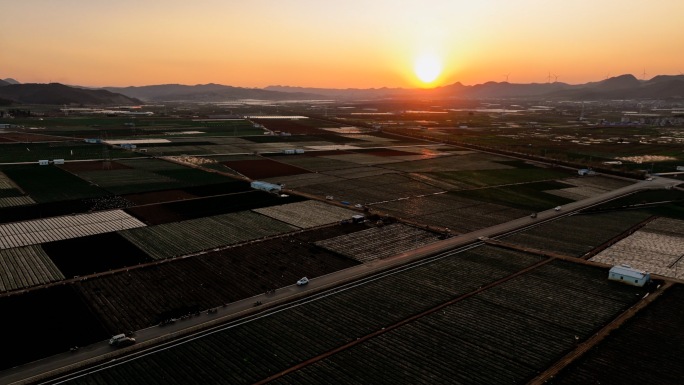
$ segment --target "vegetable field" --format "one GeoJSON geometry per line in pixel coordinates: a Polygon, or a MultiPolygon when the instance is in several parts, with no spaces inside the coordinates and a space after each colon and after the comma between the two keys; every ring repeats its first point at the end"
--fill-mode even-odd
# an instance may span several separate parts
{"type": "Polygon", "coordinates": [[[225,161],[222,164],[252,179],[259,179],[308,173],[308,171],[298,167],[264,158],[259,160],[243,160],[225,161]]]}
{"type": "Polygon", "coordinates": [[[372,207],[397,217],[408,219],[421,223],[450,229],[455,232],[463,233],[483,228],[528,215],[528,212],[500,205],[478,201],[457,196],[453,193],[447,193],[417,197],[374,205],[372,207]]]}
{"type": "MultiPolygon", "coordinates": [[[[512,273],[538,261],[538,258],[521,253],[488,247],[482,247],[398,274],[390,276],[266,317],[127,363],[77,379],[73,383],[86,384],[110,381],[116,379],[121,382],[138,381],[142,378],[148,384],[200,384],[218,381],[234,384],[249,384],[310,358],[378,330],[512,273]]],[[[335,382],[330,378],[321,382],[335,382]]]]}
{"type": "Polygon", "coordinates": [[[360,226],[348,225],[306,232],[287,237],[268,240],[250,245],[231,248],[208,253],[203,255],[80,282],[78,288],[112,332],[129,329],[135,330],[153,325],[166,318],[178,317],[187,313],[189,309],[206,309],[256,295],[272,289],[291,285],[302,276],[315,277],[352,266],[358,263],[315,246],[311,242],[321,237],[333,236],[359,230],[360,226]]]}
{"type": "Polygon", "coordinates": [[[0,292],[15,290],[32,286],[57,281],[65,278],[64,276],[47,255],[39,246],[28,246],[16,248],[0,250],[0,292]]]}
{"type": "Polygon", "coordinates": [[[413,227],[401,224],[391,224],[391,225],[380,227],[375,227],[354,233],[320,241],[316,243],[319,246],[341,254],[358,261],[364,263],[377,259],[381,259],[393,256],[409,250],[415,249],[438,240],[438,236],[433,233],[413,227]]]}
{"type": "Polygon", "coordinates": [[[681,332],[681,327],[684,323],[684,286],[679,284],[672,287],[653,303],[643,310],[619,329],[610,334],[605,340],[555,377],[550,383],[557,385],[592,384],[639,384],[650,383],[666,385],[680,385],[684,376],[684,366],[681,362],[684,352],[684,336],[681,332]]]}
{"type": "Polygon", "coordinates": [[[574,215],[540,225],[504,238],[505,241],[529,247],[552,251],[576,257],[580,257],[602,244],[617,236],[650,217],[648,213],[640,211],[623,211],[604,213],[574,215]]]}
{"type": "Polygon", "coordinates": [[[308,200],[300,202],[255,209],[251,211],[270,217],[300,228],[309,228],[336,223],[342,220],[349,219],[358,212],[317,201],[308,200]]]}
{"type": "Polygon", "coordinates": [[[248,211],[214,216],[123,231],[119,234],[155,259],[163,259],[237,243],[292,231],[297,228],[265,216],[248,211]]]}
{"type": "Polygon", "coordinates": [[[10,178],[28,195],[37,202],[49,202],[80,199],[98,197],[108,195],[106,191],[83,180],[55,166],[40,166],[36,165],[23,165],[1,166],[1,170],[10,178]]]}
{"type": "Polygon", "coordinates": [[[385,384],[409,383],[414,384],[524,384],[540,371],[549,366],[575,346],[577,337],[582,341],[638,299],[635,294],[643,295],[645,291],[617,284],[606,287],[604,270],[558,262],[553,262],[448,307],[294,372],[273,382],[279,384],[309,384],[320,383],[320,378],[335,384],[351,384],[362,383],[385,384]]]}
{"type": "Polygon", "coordinates": [[[591,258],[592,261],[613,265],[628,264],[634,268],[665,276],[677,278],[684,278],[684,264],[681,257],[684,256],[684,221],[665,218],[657,218],[637,231],[591,258]]]}
{"type": "Polygon", "coordinates": [[[33,220],[0,225],[0,249],[4,249],[78,237],[145,226],[141,222],[120,210],[112,210],[92,213],[33,220]]]}

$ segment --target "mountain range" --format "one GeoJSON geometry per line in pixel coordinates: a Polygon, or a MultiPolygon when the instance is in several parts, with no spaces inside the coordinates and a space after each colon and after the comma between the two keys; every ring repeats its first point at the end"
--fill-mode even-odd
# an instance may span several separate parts
{"type": "Polygon", "coordinates": [[[660,75],[648,80],[640,80],[632,75],[621,75],[600,81],[574,85],[558,82],[520,84],[505,82],[490,82],[469,86],[459,82],[445,86],[428,89],[392,88],[348,89],[312,88],[285,86],[270,86],[263,88],[245,88],[217,84],[191,85],[170,84],[132,87],[108,87],[97,89],[68,86],[56,83],[44,84],[22,84],[11,78],[0,80],[0,98],[20,103],[41,104],[72,104],[105,105],[109,104],[126,105],[154,102],[182,101],[187,102],[222,102],[243,99],[276,100],[318,100],[325,99],[348,100],[396,98],[409,98],[498,99],[513,98],[540,99],[594,100],[635,99],[684,99],[684,75],[660,75]]]}

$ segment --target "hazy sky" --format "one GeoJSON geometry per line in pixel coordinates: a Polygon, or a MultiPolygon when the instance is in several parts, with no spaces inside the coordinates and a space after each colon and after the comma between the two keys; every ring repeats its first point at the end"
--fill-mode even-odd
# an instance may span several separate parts
{"type": "Polygon", "coordinates": [[[412,67],[420,54],[440,57],[444,70],[432,85],[460,82],[467,84],[504,80],[507,73],[511,83],[546,82],[550,71],[553,80],[574,83],[601,80],[608,76],[630,73],[640,78],[645,69],[648,78],[660,74],[684,73],[684,34],[681,20],[684,13],[684,0],[428,0],[412,1],[390,0],[277,0],[0,0],[0,78],[12,77],[22,82],[57,82],[90,86],[118,86],[172,83],[192,84],[215,83],[247,87],[286,85],[325,87],[409,87],[421,85],[412,67]]]}

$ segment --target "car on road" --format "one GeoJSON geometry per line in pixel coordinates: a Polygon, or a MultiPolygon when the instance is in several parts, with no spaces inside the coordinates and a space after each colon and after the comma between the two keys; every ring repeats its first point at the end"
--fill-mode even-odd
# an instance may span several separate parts
{"type": "Polygon", "coordinates": [[[125,334],[120,334],[113,336],[109,341],[109,345],[116,347],[121,347],[133,345],[136,341],[134,338],[126,336],[125,334]]]}
{"type": "Polygon", "coordinates": [[[557,206],[553,209],[556,211],[559,211],[563,208],[561,206],[557,206]]]}
{"type": "Polygon", "coordinates": [[[645,179],[647,180],[645,181],[653,181],[653,177],[649,177],[645,179]]]}
{"type": "Polygon", "coordinates": [[[296,282],[297,286],[303,286],[308,284],[309,283],[309,279],[306,277],[304,277],[302,278],[296,282]]]}

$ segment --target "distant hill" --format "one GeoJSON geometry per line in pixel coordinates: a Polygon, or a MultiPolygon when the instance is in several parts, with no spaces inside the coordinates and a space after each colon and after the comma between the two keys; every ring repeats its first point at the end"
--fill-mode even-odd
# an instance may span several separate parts
{"type": "Polygon", "coordinates": [[[59,83],[39,84],[27,83],[29,84],[11,84],[0,87],[0,98],[10,100],[17,103],[34,104],[54,104],[58,105],[65,104],[102,105],[130,105],[141,104],[141,101],[130,97],[104,90],[94,90],[71,87],[59,83]]]}
{"type": "Polygon", "coordinates": [[[119,93],[134,98],[150,101],[179,101],[202,102],[216,102],[243,99],[280,100],[295,100],[322,99],[323,96],[304,92],[279,92],[256,88],[245,88],[228,86],[216,84],[193,85],[167,84],[165,85],[157,85],[119,88],[117,87],[106,87],[103,89],[113,92],[119,93]]]}
{"type": "Polygon", "coordinates": [[[5,78],[7,79],[3,79],[3,81],[9,84],[22,84],[16,80],[12,78],[5,78]]]}
{"type": "Polygon", "coordinates": [[[0,80],[0,87],[8,85],[12,84],[8,82],[3,80],[0,80]]]}
{"type": "Polygon", "coordinates": [[[269,86],[264,89],[281,92],[299,92],[320,94],[331,98],[346,99],[368,99],[409,97],[413,96],[441,98],[484,99],[515,98],[528,98],[532,99],[545,98],[587,100],[596,99],[657,99],[684,98],[684,75],[673,76],[667,75],[657,76],[648,81],[640,81],[632,75],[622,75],[595,82],[573,85],[560,82],[520,84],[504,82],[490,82],[469,86],[458,83],[430,89],[379,88],[375,89],[341,89],[307,88],[284,86],[269,86]]]}

